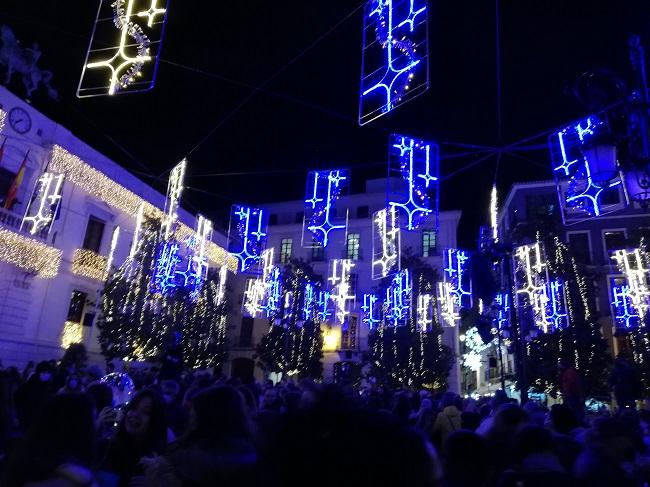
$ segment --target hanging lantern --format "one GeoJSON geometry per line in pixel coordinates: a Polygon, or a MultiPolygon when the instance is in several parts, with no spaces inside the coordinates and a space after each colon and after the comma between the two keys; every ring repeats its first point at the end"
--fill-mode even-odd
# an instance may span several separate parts
{"type": "Polygon", "coordinates": [[[591,174],[591,179],[598,184],[605,185],[613,181],[618,176],[617,159],[617,147],[608,141],[602,140],[590,145],[586,145],[582,147],[583,154],[588,163],[589,170],[591,174]]]}
{"type": "Polygon", "coordinates": [[[650,208],[650,166],[645,166],[630,170],[625,175],[625,186],[630,198],[640,204],[642,208],[646,209],[650,208]]]}

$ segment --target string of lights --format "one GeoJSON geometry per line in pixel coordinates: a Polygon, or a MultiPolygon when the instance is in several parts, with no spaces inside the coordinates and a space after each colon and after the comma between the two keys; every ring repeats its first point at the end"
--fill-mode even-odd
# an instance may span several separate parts
{"type": "Polygon", "coordinates": [[[62,251],[35,240],[22,235],[5,228],[0,228],[0,261],[6,262],[29,272],[37,273],[41,278],[54,278],[58,273],[61,261],[62,251]]]}

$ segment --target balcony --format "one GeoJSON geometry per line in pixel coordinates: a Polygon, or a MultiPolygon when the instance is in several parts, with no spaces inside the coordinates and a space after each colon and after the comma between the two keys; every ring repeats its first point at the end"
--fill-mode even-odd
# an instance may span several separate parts
{"type": "Polygon", "coordinates": [[[6,209],[0,207],[0,226],[2,226],[13,231],[27,235],[33,238],[45,241],[48,235],[48,228],[45,228],[32,235],[26,230],[21,231],[20,229],[23,217],[22,214],[18,214],[6,209]]]}

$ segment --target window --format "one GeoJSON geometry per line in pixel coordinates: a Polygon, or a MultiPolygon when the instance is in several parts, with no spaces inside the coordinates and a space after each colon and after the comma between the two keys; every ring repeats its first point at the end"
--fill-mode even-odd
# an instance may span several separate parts
{"type": "Polygon", "coordinates": [[[243,317],[242,319],[241,326],[239,342],[239,346],[244,348],[248,348],[252,346],[252,340],[254,324],[254,318],[250,317],[243,317]]]}
{"type": "Polygon", "coordinates": [[[358,320],[356,316],[349,316],[348,320],[347,325],[343,325],[341,337],[341,349],[344,350],[357,349],[358,320]]]}
{"type": "Polygon", "coordinates": [[[281,240],[280,257],[280,263],[287,264],[291,258],[292,248],[292,239],[286,238],[281,240]]]}
{"type": "Polygon", "coordinates": [[[304,212],[302,211],[296,213],[295,222],[297,224],[302,224],[304,219],[304,212]]]}
{"type": "Polygon", "coordinates": [[[346,251],[347,259],[355,260],[359,260],[360,248],[360,234],[354,233],[350,233],[352,234],[348,234],[347,241],[347,246],[346,251]]]}
{"type": "Polygon", "coordinates": [[[325,258],[325,250],[321,243],[313,239],[312,244],[312,260],[315,261],[323,261],[325,258]]]}
{"type": "Polygon", "coordinates": [[[369,215],[369,207],[367,206],[359,206],[357,209],[357,218],[367,218],[369,215]]]}
{"type": "Polygon", "coordinates": [[[87,297],[87,293],[82,292],[77,290],[74,290],[69,304],[69,308],[66,322],[67,321],[77,323],[81,323],[87,297]]]}
{"type": "Polygon", "coordinates": [[[626,247],[626,237],[625,230],[604,230],[603,235],[605,250],[606,258],[609,264],[609,260],[613,251],[627,248],[626,247]]]}
{"type": "Polygon", "coordinates": [[[278,223],[278,215],[276,214],[270,214],[269,219],[269,225],[277,225],[278,223]]]}
{"type": "Polygon", "coordinates": [[[620,203],[621,199],[620,194],[618,188],[613,188],[609,190],[606,190],[601,193],[600,202],[601,205],[616,205],[620,203]]]}
{"type": "Polygon", "coordinates": [[[567,234],[567,238],[570,249],[573,251],[577,261],[583,264],[592,264],[591,249],[589,234],[588,232],[573,232],[567,234]]]}
{"type": "Polygon", "coordinates": [[[437,242],[437,235],[435,231],[429,230],[424,230],[422,233],[422,257],[430,257],[434,255],[436,250],[437,242]]]}
{"type": "Polygon", "coordinates": [[[557,196],[553,193],[547,193],[549,194],[531,195],[526,195],[526,217],[527,221],[533,221],[537,219],[545,219],[554,215],[557,210],[557,196]]]}
{"type": "Polygon", "coordinates": [[[83,243],[83,248],[99,253],[102,241],[105,225],[103,221],[91,215],[89,218],[83,243]]]}

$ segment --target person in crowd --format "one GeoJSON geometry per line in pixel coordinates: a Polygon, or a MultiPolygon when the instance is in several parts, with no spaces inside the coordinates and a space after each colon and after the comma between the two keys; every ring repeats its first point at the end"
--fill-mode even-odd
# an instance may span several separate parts
{"type": "Polygon", "coordinates": [[[497,474],[502,472],[513,463],[515,438],[520,429],[528,423],[528,417],[525,411],[519,406],[511,404],[503,404],[497,408],[490,427],[483,436],[486,440],[490,454],[492,455],[491,460],[497,474]]]}
{"type": "Polygon", "coordinates": [[[137,394],[126,406],[122,413],[114,410],[114,418],[118,423],[117,432],[101,449],[100,470],[111,473],[118,478],[118,486],[123,487],[136,485],[144,483],[144,470],[140,463],[143,458],[164,453],[167,443],[166,405],[162,397],[156,392],[144,389],[137,394]]]}
{"type": "Polygon", "coordinates": [[[463,400],[463,409],[461,414],[461,418],[462,428],[467,430],[474,431],[478,428],[481,422],[481,416],[476,400],[470,397],[463,400]]]}
{"type": "Polygon", "coordinates": [[[180,485],[202,486],[223,485],[250,485],[254,482],[257,457],[254,446],[249,419],[243,397],[236,389],[230,386],[214,386],[201,391],[192,400],[192,420],[187,433],[171,446],[164,456],[145,461],[149,485],[175,486],[180,485]]]}
{"type": "Polygon", "coordinates": [[[490,401],[489,405],[484,405],[481,411],[483,417],[485,417],[476,430],[477,433],[484,436],[492,426],[494,418],[494,416],[501,405],[509,403],[509,399],[505,391],[498,389],[500,390],[496,390],[490,401]]]}
{"type": "Polygon", "coordinates": [[[274,387],[268,387],[264,389],[262,397],[260,401],[260,409],[266,411],[272,411],[281,412],[283,408],[283,402],[279,392],[278,388],[274,387]]]}
{"type": "Polygon", "coordinates": [[[490,457],[485,439],[473,432],[461,430],[450,434],[445,445],[444,474],[444,487],[479,487],[487,485],[492,475],[492,469],[489,461],[490,457]]]}
{"type": "Polygon", "coordinates": [[[94,405],[89,395],[77,393],[73,394],[63,393],[51,397],[31,424],[26,436],[8,461],[2,485],[6,487],[21,487],[27,485],[31,487],[49,486],[66,487],[86,486],[91,487],[97,486],[92,470],[95,451],[94,418],[94,405]]]}
{"type": "Polygon", "coordinates": [[[411,416],[413,412],[410,398],[408,392],[402,391],[395,396],[393,408],[393,414],[407,425],[410,422],[411,416]]]}
{"type": "Polygon", "coordinates": [[[610,379],[610,383],[619,409],[623,409],[628,408],[635,409],[636,405],[636,399],[640,397],[640,383],[636,371],[624,355],[619,355],[615,360],[610,379]]]}
{"type": "Polygon", "coordinates": [[[581,377],[579,373],[572,362],[562,359],[559,365],[559,380],[560,390],[565,404],[575,412],[579,420],[583,420],[584,412],[585,395],[581,377]]]}
{"type": "Polygon", "coordinates": [[[12,374],[9,370],[0,370],[0,460],[4,457],[6,453],[10,448],[14,439],[18,436],[19,432],[18,427],[18,421],[14,399],[15,391],[17,390],[19,378],[16,374],[12,374]]]}
{"type": "Polygon", "coordinates": [[[35,372],[26,382],[18,387],[14,396],[19,423],[23,431],[27,430],[35,418],[37,418],[41,410],[55,392],[54,379],[55,367],[50,361],[45,361],[39,363],[36,367],[35,372]]]}
{"type": "Polygon", "coordinates": [[[441,405],[442,411],[438,413],[434,424],[433,431],[434,438],[437,446],[444,452],[445,444],[448,437],[454,432],[460,430],[462,426],[461,413],[457,406],[459,399],[458,395],[452,392],[446,392],[442,398],[441,405]]]}

